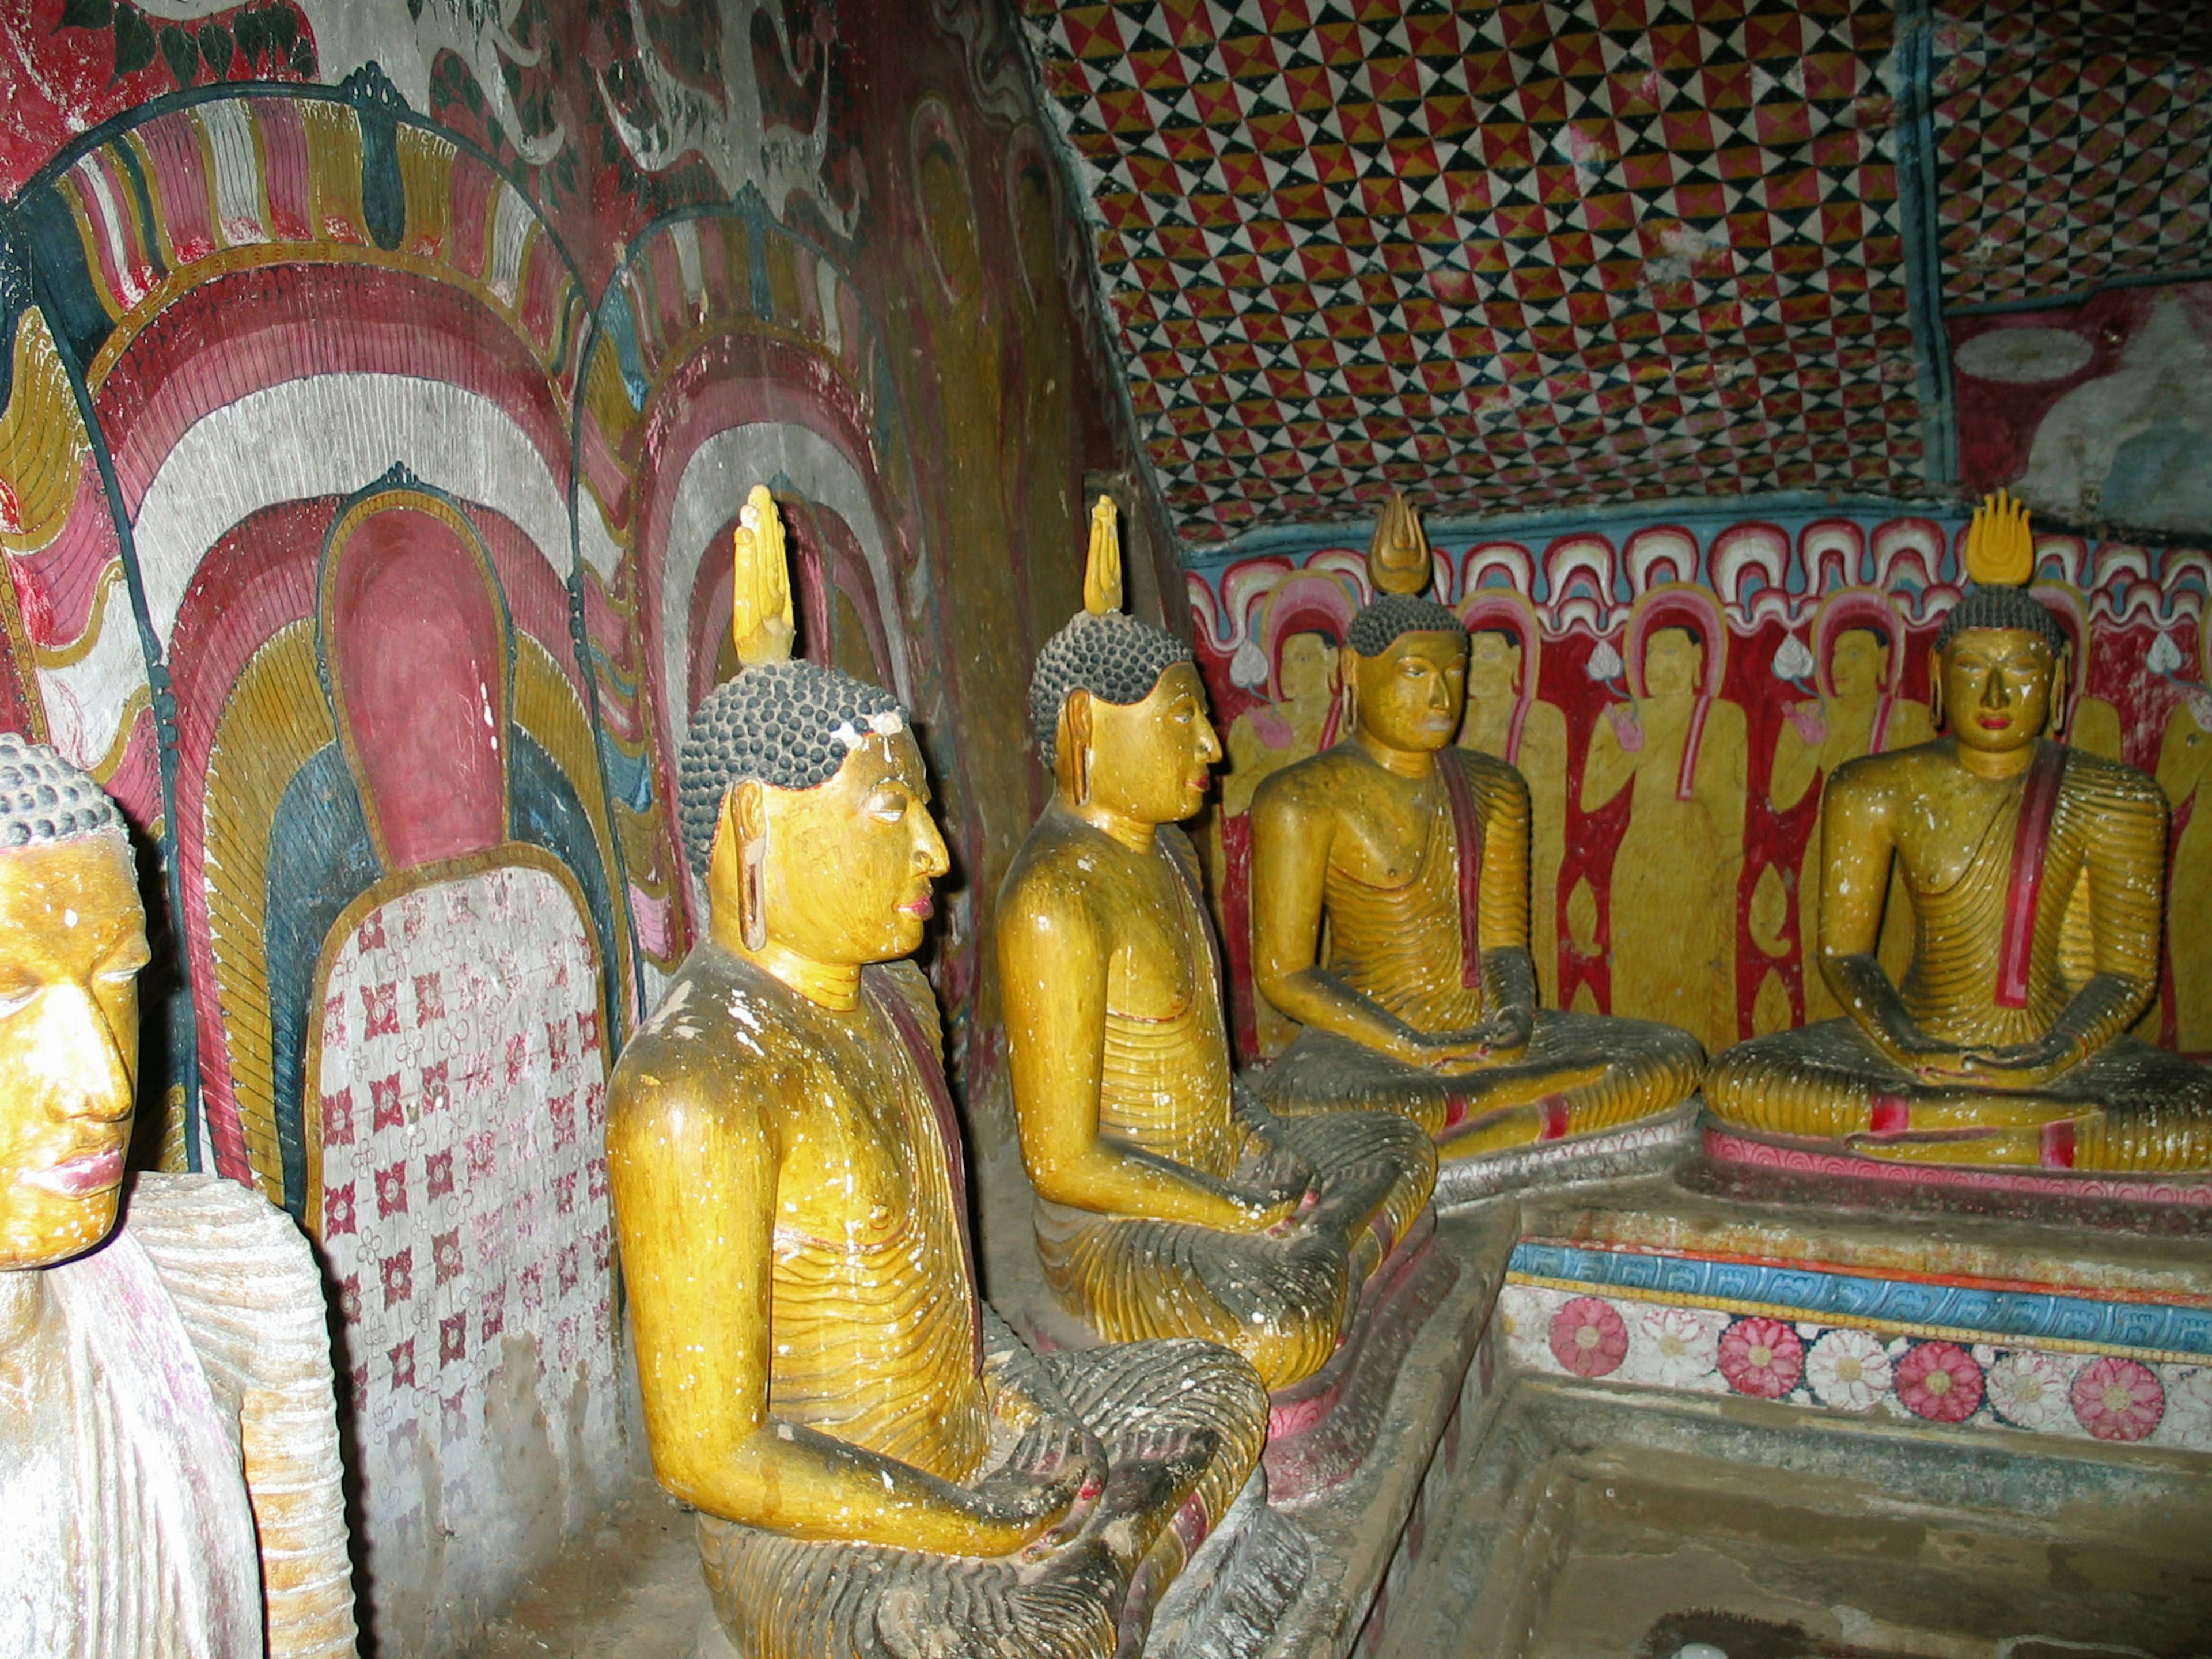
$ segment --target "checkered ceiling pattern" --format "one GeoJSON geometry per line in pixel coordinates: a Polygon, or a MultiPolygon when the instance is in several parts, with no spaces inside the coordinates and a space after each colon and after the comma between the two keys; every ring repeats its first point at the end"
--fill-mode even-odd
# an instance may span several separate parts
{"type": "Polygon", "coordinates": [[[2212,0],[1948,0],[1937,7],[1934,92],[1944,304],[1948,310],[2065,296],[2100,283],[2212,270],[2212,0]]]}
{"type": "Polygon", "coordinates": [[[1942,495],[1950,434],[1923,427],[1923,389],[1941,380],[1917,351],[1907,295],[1914,273],[1945,310],[2062,299],[2100,283],[2212,269],[2212,0],[1919,0],[1920,40],[1879,0],[1114,0],[1103,5],[1022,0],[1030,36],[1068,142],[1083,160],[1133,403],[1184,537],[1200,545],[1262,525],[1358,520],[1396,483],[1434,511],[1466,515],[1784,489],[1942,495]],[[1908,235],[1907,137],[1929,157],[1932,238],[1908,235]]]}
{"type": "Polygon", "coordinates": [[[1079,6],[1026,0],[1028,25],[1070,143],[1091,168],[1101,264],[1117,318],[1132,395],[1171,507],[1194,544],[1273,522],[1356,519],[1398,483],[1438,512],[1468,514],[1763,489],[1919,489],[1922,440],[1889,95],[1877,72],[1894,39],[1889,11],[1858,0],[1607,0],[1442,9],[1431,0],[1125,0],[1079,6]]]}

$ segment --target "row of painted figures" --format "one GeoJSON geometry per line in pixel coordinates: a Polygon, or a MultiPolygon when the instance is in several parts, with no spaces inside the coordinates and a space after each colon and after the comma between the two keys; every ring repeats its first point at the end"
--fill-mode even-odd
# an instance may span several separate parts
{"type": "MultiPolygon", "coordinates": [[[[1929,702],[1905,693],[1907,621],[1898,601],[1868,587],[1844,587],[1821,599],[1805,641],[1786,636],[1770,682],[1781,697],[1763,781],[1753,758],[1752,709],[1720,691],[1732,643],[1711,590],[1670,582],[1648,594],[1618,643],[1601,641],[1588,672],[1608,666],[1628,696],[1577,714],[1537,690],[1551,653],[1535,610],[1510,588],[1474,587],[1454,605],[1470,631],[1460,747],[1503,759],[1521,775],[1529,794],[1530,945],[1541,988],[1566,1008],[1607,1012],[1679,1024],[1715,1052],[1747,1036],[1843,1013],[1814,959],[1822,845],[1816,821],[1778,858],[1771,826],[1817,803],[1821,783],[1847,760],[1929,742],[1936,733],[1929,702]],[[1595,814],[1620,823],[1595,863],[1586,843],[1595,814]]],[[[1249,933],[1251,805],[1266,779],[1333,744],[1346,720],[1346,680],[1356,658],[1341,642],[1352,604],[1342,577],[1307,571],[1284,576],[1227,675],[1262,698],[1227,723],[1217,807],[1197,836],[1225,938],[1249,933]]],[[[2179,699],[2163,719],[2154,771],[2179,820],[2201,791],[2208,806],[2179,825],[2171,876],[2176,906],[2212,899],[2212,703],[2201,694],[2179,699]]],[[[2093,755],[2124,759],[2124,717],[2118,704],[2086,690],[2093,635],[2078,593],[2051,586],[2070,668],[2063,740],[2093,755]]],[[[2168,941],[2172,980],[2137,1030],[2170,1030],[2184,1053],[2212,1053],[2212,935],[2193,931],[2168,941]]],[[[1249,1051],[1272,1055],[1296,1035],[1296,1025],[1261,997],[1242,1037],[1249,1051]]],[[[1897,902],[1879,955],[1901,979],[1909,940],[1897,902]]],[[[2212,679],[2212,626],[2198,633],[2212,679]]],[[[2151,653],[2169,652],[2177,668],[2181,651],[2164,636],[2151,653]]]]}
{"type": "MultiPolygon", "coordinates": [[[[1950,735],[1841,767],[1824,804],[1818,963],[1843,1014],[1705,1057],[1693,1036],[1662,1024],[1540,1008],[1528,941],[1528,792],[1511,766],[1458,747],[1468,645],[1459,620],[1430,599],[1418,522],[1394,505],[1371,555],[1378,597],[1347,630],[1357,710],[1346,740],[1269,779],[1253,804],[1255,963],[1261,989],[1302,1030],[1269,1066],[1234,1078],[1197,862],[1183,834],[1221,754],[1187,647],[1122,613],[1111,506],[1094,516],[1085,609],[1039,654],[1030,710],[1054,793],[1006,880],[997,942],[1017,1113],[1045,1286],[1034,1352],[978,1298],[962,1165],[931,993],[911,963],[947,860],[907,715],[886,692],[792,656],[789,586],[774,502],[756,490],[737,532],[734,637],[742,670],[700,708],[681,761],[684,839],[709,896],[709,929],[616,1067],[607,1150],[651,1447],[660,1480],[698,1510],[705,1570],[727,1640],[747,1656],[1132,1651],[1194,1551],[1275,1476],[1321,1480],[1342,1461],[1290,1455],[1395,1298],[1420,1302],[1439,1166],[1466,1191],[1517,1166],[1524,1177],[1686,1123],[1692,1093],[1738,1133],[1869,1159],[2139,1172],[2212,1168],[2212,1073],[2124,1035],[2150,995],[2163,896],[2165,808],[2149,778],[2045,738],[2066,666],[2064,636],[2026,592],[2027,520],[2002,500],[1978,514],[1968,555],[1976,581],[1937,641],[1950,735]],[[1893,978],[1876,950],[1893,872],[1910,908],[1911,965],[1893,978]]],[[[194,1177],[140,1177],[112,1238],[136,1036],[131,979],[146,954],[127,845],[112,807],[50,753],[0,737],[0,1062],[6,1086],[0,1163],[0,1555],[31,1568],[0,1588],[0,1652],[259,1652],[348,1651],[353,1635],[319,1304],[305,1244],[251,1194],[194,1177]]]]}

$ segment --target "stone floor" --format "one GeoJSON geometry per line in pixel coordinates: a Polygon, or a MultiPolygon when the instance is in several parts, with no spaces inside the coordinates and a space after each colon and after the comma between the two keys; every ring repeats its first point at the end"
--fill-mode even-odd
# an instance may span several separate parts
{"type": "MultiPolygon", "coordinates": [[[[1380,1443],[1406,1455],[1357,1475],[1332,1504],[1286,1510],[1315,1545],[1310,1592],[1284,1613],[1270,1654],[1319,1659],[1668,1659],[1690,1642],[1707,1642],[1733,1659],[2212,1659],[2212,1454],[2152,1438],[2130,1446],[1984,1425],[1936,1425],[1890,1411],[1838,1412],[1710,1389],[1703,1394],[1639,1385],[1632,1363],[1607,1380],[1555,1374],[1522,1354],[1492,1309],[1516,1238],[1561,1240],[1688,1262],[1714,1255],[1791,1266],[1802,1290],[1821,1264],[1863,1287],[1907,1270],[2022,1290],[2054,1275],[2069,1294],[2140,1307],[2212,1308],[2212,1240],[1757,1203],[1692,1191],[1665,1176],[1487,1201],[1449,1217],[1440,1233],[1467,1271],[1400,1372],[1380,1443]]],[[[688,1515],[643,1482],[488,1630],[470,1659],[683,1659],[728,1650],[710,1624],[688,1515]]],[[[1001,1272],[1001,1307],[1030,1287],[1001,1272]]]]}
{"type": "Polygon", "coordinates": [[[466,1659],[689,1659],[708,1604],[694,1541],[691,1516],[647,1480],[534,1579],[503,1616],[491,1622],[466,1659]]]}

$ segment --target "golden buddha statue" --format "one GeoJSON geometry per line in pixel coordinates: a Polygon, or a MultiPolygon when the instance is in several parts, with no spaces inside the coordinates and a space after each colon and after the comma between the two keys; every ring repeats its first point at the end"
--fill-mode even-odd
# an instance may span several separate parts
{"type": "Polygon", "coordinates": [[[1457,615],[1425,595],[1431,562],[1417,516],[1398,495],[1379,522],[1370,565],[1381,595],[1355,617],[1346,635],[1356,696],[1353,738],[1268,779],[1254,805],[1254,960],[1257,989],[1305,1029],[1259,1082],[1262,1102],[1291,1121],[1351,1109],[1389,1109],[1416,1123],[1451,1161],[1616,1128],[1680,1105],[1695,1088],[1703,1054],[1687,1034],[1655,1023],[1539,1008],[1528,935],[1529,795],[1519,773],[1499,758],[1455,744],[1462,720],[1469,636],[1457,615]]]}
{"type": "Polygon", "coordinates": [[[963,1167],[931,992],[911,962],[947,861],[914,735],[892,697],[834,670],[790,659],[791,601],[774,500],[757,488],[739,519],[734,627],[742,671],[702,703],[681,756],[681,817],[689,854],[709,894],[709,925],[613,1074],[609,1133],[613,1210],[635,1324],[649,1447],[662,1485],[700,1511],[699,1541],[718,1615],[745,1659],[902,1654],[1107,1656],[1141,1638],[1153,1599],[1243,1486],[1262,1449],[1267,1401],[1249,1366],[1226,1349],[1194,1340],[1036,1357],[979,1302],[969,1249],[963,1167]]]}
{"type": "Polygon", "coordinates": [[[2166,808],[2156,781],[2132,768],[2049,741],[2069,672],[2066,633],[2023,587],[2033,558],[2027,514],[2001,492],[1975,513],[1966,550],[1972,588],[1945,619],[1934,644],[1938,726],[1948,709],[1950,737],[1846,763],[1830,778],[1823,800],[1819,965],[1846,1017],[1749,1040],[1717,1057],[1707,1074],[1704,1098],[1718,1121],[1754,1133],[1832,1140],[1869,1158],[1929,1163],[2151,1172],[2212,1168],[2212,1071],[2123,1035],[2154,994],[2166,872],[2166,808]],[[1911,963],[1900,982],[1884,973],[1876,952],[1893,865],[1901,869],[1913,925],[1911,963]]]}
{"type": "Polygon", "coordinates": [[[1272,1391],[1301,1382],[1329,1361],[1361,1286],[1425,1212],[1436,1176],[1431,1148],[1402,1121],[1364,1113],[1283,1125],[1233,1091],[1217,969],[1192,848],[1176,824],[1199,810],[1220,749],[1188,647],[1164,630],[1122,615],[1112,502],[1102,499],[1094,515],[1085,609],[1041,651],[1030,693],[1032,730],[1054,775],[1054,794],[1023,845],[1001,890],[997,948],[1020,1142],[1036,1200],[1036,1234],[1046,1284],[1062,1309],[1109,1341],[1180,1334],[1212,1337],[1244,1354],[1272,1391]]]}
{"type": "Polygon", "coordinates": [[[131,846],[120,814],[98,787],[49,748],[0,733],[0,1656],[100,1656],[101,1659],[288,1659],[353,1654],[356,1637],[325,1316],[319,1276],[307,1243],[289,1218],[246,1188],[212,1176],[137,1175],[123,1200],[138,1046],[135,977],[149,958],[131,846]]]}

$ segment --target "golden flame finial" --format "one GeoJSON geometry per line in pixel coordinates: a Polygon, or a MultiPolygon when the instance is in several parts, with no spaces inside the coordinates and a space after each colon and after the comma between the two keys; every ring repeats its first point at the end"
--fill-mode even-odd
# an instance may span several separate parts
{"type": "Polygon", "coordinates": [[[1368,556],[1369,575],[1378,593],[1419,594],[1430,589],[1433,575],[1430,549],[1418,510],[1409,502],[1401,489],[1395,489],[1378,519],[1368,556]]]}
{"type": "Polygon", "coordinates": [[[1117,508],[1110,495],[1101,495],[1092,510],[1084,593],[1085,609],[1091,616],[1103,616],[1121,610],[1123,590],[1117,508]]]}
{"type": "Polygon", "coordinates": [[[784,532],[774,497],[766,485],[755,485],[746,497],[733,538],[732,635],[739,661],[747,668],[789,659],[795,629],[784,532]]]}
{"type": "Polygon", "coordinates": [[[2001,489],[1976,508],[1968,532],[1965,556],[1967,574],[1978,585],[1995,586],[2021,586],[2032,579],[2034,563],[2034,543],[2028,509],[2001,489]]]}

